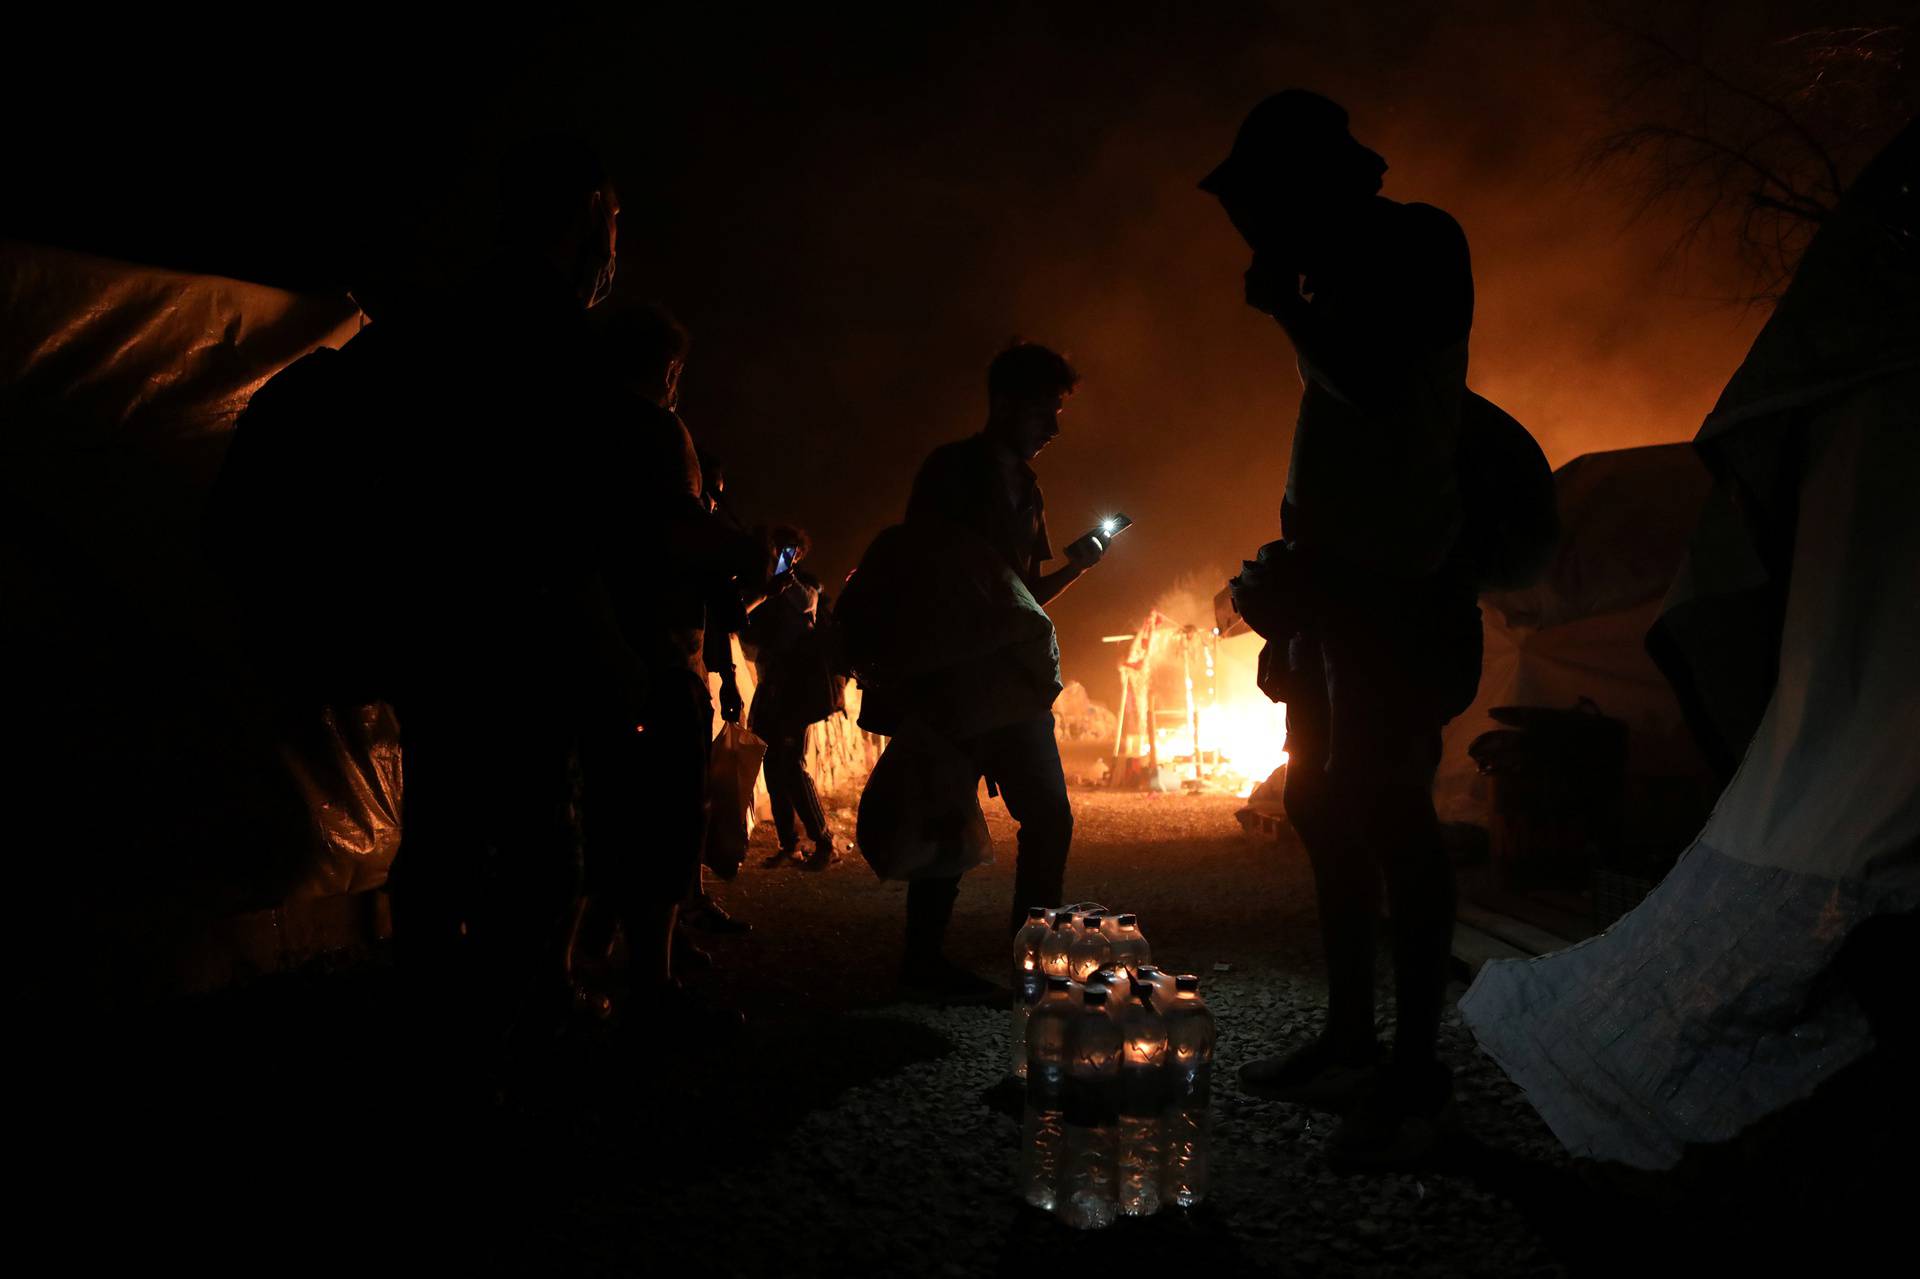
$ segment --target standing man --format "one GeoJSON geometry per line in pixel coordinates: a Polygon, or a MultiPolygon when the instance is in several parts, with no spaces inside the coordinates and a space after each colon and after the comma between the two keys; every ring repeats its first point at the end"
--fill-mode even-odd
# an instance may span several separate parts
{"type": "MultiPolygon", "coordinates": [[[[1016,579],[1031,605],[1043,608],[1102,558],[1106,546],[1099,538],[1083,538],[1068,547],[1065,564],[1049,570],[1053,555],[1041,489],[1031,463],[1059,433],[1061,415],[1080,378],[1065,358],[1042,345],[1021,341],[1000,352],[988,369],[989,414],[981,433],[935,449],[917,474],[906,513],[906,531],[935,545],[958,538],[1016,579]]],[[[898,688],[873,688],[863,707],[863,726],[872,728],[910,716],[954,743],[998,792],[1019,826],[1017,865],[1009,931],[1018,930],[1030,906],[1060,903],[1074,821],[1053,727],[1051,704],[1059,689],[1057,648],[1047,624],[1048,670],[1004,647],[915,677],[898,688]]],[[[958,876],[911,880],[907,895],[908,934],[901,983],[912,992],[940,998],[983,997],[998,988],[947,959],[943,944],[958,892],[958,876]]]]}
{"type": "Polygon", "coordinates": [[[684,900],[697,889],[707,814],[705,791],[713,709],[702,657],[708,595],[736,574],[765,575],[758,544],[725,528],[708,512],[695,446],[676,410],[678,384],[687,346],[687,331],[658,306],[624,306],[603,311],[589,328],[594,363],[611,382],[591,509],[600,516],[593,530],[594,556],[622,633],[646,673],[647,702],[639,725],[615,714],[597,716],[585,729],[582,743],[584,832],[589,900],[574,939],[573,956],[584,969],[606,954],[615,915],[626,927],[631,987],[637,1006],[686,1024],[722,1029],[739,1023],[738,1013],[701,1005],[676,980],[676,965],[688,959],[691,948],[674,930],[684,900]]]}
{"type": "MultiPolygon", "coordinates": [[[[508,158],[502,182],[503,233],[498,254],[443,304],[379,320],[341,354],[377,370],[365,400],[382,427],[366,479],[384,519],[378,601],[355,599],[391,638],[386,687],[401,720],[406,784],[403,841],[391,875],[397,954],[428,1009],[452,1012],[456,1030],[486,1036],[546,1022],[565,1010],[565,939],[578,862],[571,769],[581,724],[590,715],[638,722],[645,702],[644,676],[614,625],[589,542],[581,491],[603,398],[583,352],[587,310],[605,297],[614,273],[619,199],[596,153],[577,137],[548,135],[521,144],[508,158]]],[[[481,1055],[447,1046],[449,1059],[478,1064],[481,1055]]]]}
{"type": "Polygon", "coordinates": [[[799,856],[796,817],[814,846],[800,865],[808,871],[825,871],[836,859],[834,842],[814,780],[805,766],[810,726],[844,709],[843,685],[830,669],[823,628],[830,626],[830,606],[819,581],[798,567],[810,551],[811,541],[804,530],[782,525],[771,532],[778,571],[766,599],[748,616],[747,637],[755,649],[756,688],[747,726],[768,745],[764,769],[778,848],[765,864],[775,868],[799,856]]]}
{"type": "Polygon", "coordinates": [[[1297,619],[1267,638],[1289,648],[1287,810],[1314,867],[1329,979],[1328,1022],[1321,1037],[1284,1055],[1249,1062],[1239,1074],[1249,1092],[1345,1112],[1329,1152],[1336,1165],[1379,1168],[1413,1162],[1430,1152],[1450,1101],[1452,1079],[1435,1054],[1454,915],[1454,885],[1430,794],[1443,723],[1471,703],[1480,673],[1480,628],[1475,588],[1452,554],[1462,518],[1454,465],[1474,297],[1467,243],[1452,217],[1428,205],[1395,203],[1378,195],[1386,163],[1350,136],[1345,110],[1319,95],[1291,89],[1261,102],[1244,122],[1228,158],[1202,182],[1253,251],[1246,302],[1277,320],[1293,344],[1303,385],[1282,516],[1292,590],[1280,613],[1297,619]],[[1374,1033],[1374,964],[1377,885],[1384,878],[1391,906],[1397,1016],[1392,1056],[1385,1063],[1374,1033]]]}

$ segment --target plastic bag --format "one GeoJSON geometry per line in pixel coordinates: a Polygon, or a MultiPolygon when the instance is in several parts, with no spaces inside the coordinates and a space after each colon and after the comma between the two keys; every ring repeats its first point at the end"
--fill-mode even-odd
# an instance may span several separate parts
{"type": "Polygon", "coordinates": [[[723,878],[733,878],[744,860],[752,828],[755,787],[768,747],[761,739],[739,723],[727,722],[713,743],[708,774],[708,795],[710,811],[704,857],[705,864],[723,878]]]}
{"type": "Polygon", "coordinates": [[[398,721],[392,708],[383,702],[350,707],[326,707],[280,743],[281,757],[307,805],[314,832],[314,858],[310,875],[292,896],[321,897],[365,891],[382,885],[401,842],[402,762],[398,721]]]}
{"type": "Polygon", "coordinates": [[[991,860],[992,842],[977,798],[978,772],[971,761],[941,735],[912,724],[890,742],[873,771],[860,799],[857,827],[857,846],[878,877],[888,880],[953,877],[991,860]]]}

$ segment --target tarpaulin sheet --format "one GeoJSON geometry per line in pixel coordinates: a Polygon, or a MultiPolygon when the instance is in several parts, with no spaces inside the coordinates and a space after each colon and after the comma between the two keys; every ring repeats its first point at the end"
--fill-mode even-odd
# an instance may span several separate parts
{"type": "MultiPolygon", "coordinates": [[[[291,897],[366,887],[380,878],[377,865],[346,874],[321,859],[344,814],[311,809],[240,644],[232,604],[200,555],[200,512],[236,417],[254,391],[281,367],[321,344],[338,345],[357,329],[359,311],[345,298],[308,298],[242,282],[154,269],[20,243],[0,243],[0,440],[6,521],[4,638],[17,691],[7,820],[13,831],[10,888],[39,893],[49,929],[91,917],[193,916],[279,904],[291,897]]],[[[324,750],[303,756],[308,784],[353,754],[390,748],[378,724],[346,723],[324,750]]],[[[348,828],[379,815],[346,813],[348,828]]]]}
{"type": "MultiPolygon", "coordinates": [[[[1810,247],[1799,274],[1697,440],[1723,489],[1784,501],[1770,508],[1748,505],[1742,525],[1768,578],[1781,584],[1777,676],[1733,778],[1694,844],[1652,895],[1604,934],[1554,956],[1487,964],[1461,1006],[1476,1036],[1573,1152],[1650,1168],[1672,1167],[1691,1146],[1726,1141],[1813,1091],[1874,1048],[1873,1030],[1856,996],[1832,973],[1843,946],[1869,918],[1920,909],[1920,530],[1913,506],[1920,479],[1920,268],[1912,249],[1920,135],[1912,126],[1862,178],[1810,247]]],[[[1696,670],[1713,667],[1710,647],[1687,654],[1696,670]]],[[[1700,574],[1703,601],[1722,584],[1700,574]]]]}

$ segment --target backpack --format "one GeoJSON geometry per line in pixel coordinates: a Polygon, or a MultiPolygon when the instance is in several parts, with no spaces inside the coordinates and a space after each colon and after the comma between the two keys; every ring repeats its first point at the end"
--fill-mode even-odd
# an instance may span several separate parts
{"type": "Polygon", "coordinates": [[[1550,564],[1558,542],[1559,524],[1553,473],[1541,448],[1525,427],[1493,403],[1469,389],[1463,402],[1456,465],[1464,521],[1454,552],[1454,561],[1480,591],[1518,589],[1534,583],[1550,564]]]}

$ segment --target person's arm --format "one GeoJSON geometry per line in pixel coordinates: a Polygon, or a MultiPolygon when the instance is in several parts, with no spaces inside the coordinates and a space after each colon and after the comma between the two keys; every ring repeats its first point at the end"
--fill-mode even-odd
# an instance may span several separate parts
{"type": "Polygon", "coordinates": [[[1043,608],[1063,592],[1103,558],[1104,548],[1097,539],[1084,538],[1068,545],[1065,552],[1067,563],[1061,567],[1048,572],[1041,570],[1037,561],[1024,579],[1035,599],[1043,608]]]}
{"type": "Polygon", "coordinates": [[[1246,274],[1246,302],[1279,322],[1313,379],[1341,400],[1365,410],[1391,405],[1420,359],[1466,337],[1471,325],[1473,298],[1470,260],[1465,237],[1451,217],[1428,206],[1409,206],[1395,229],[1400,238],[1379,246],[1380,261],[1366,265],[1357,295],[1349,293],[1335,317],[1301,293],[1301,276],[1295,265],[1258,256],[1246,274]]]}
{"type": "Polygon", "coordinates": [[[740,719],[744,708],[744,701],[738,686],[736,670],[733,658],[732,632],[709,624],[703,637],[703,663],[708,671],[720,676],[719,707],[723,721],[736,724],[740,719]]]}

